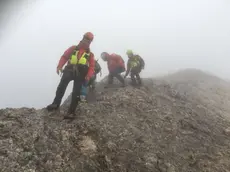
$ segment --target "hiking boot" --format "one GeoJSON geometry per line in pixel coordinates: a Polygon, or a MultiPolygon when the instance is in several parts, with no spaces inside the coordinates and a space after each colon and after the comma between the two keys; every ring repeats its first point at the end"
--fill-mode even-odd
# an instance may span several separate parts
{"type": "Polygon", "coordinates": [[[104,86],[104,88],[108,88],[112,85],[110,84],[108,84],[104,86]]]}
{"type": "Polygon", "coordinates": [[[86,102],[86,96],[85,95],[81,95],[80,98],[81,103],[82,102],[86,102]]]}
{"type": "Polygon", "coordinates": [[[143,82],[137,82],[139,83],[135,86],[138,88],[141,88],[143,86],[142,83],[143,82]]]}
{"type": "Polygon", "coordinates": [[[134,88],[141,89],[141,85],[137,85],[133,87],[136,87],[134,88]]]}
{"type": "Polygon", "coordinates": [[[123,83],[122,82],[121,87],[125,87],[126,85],[127,84],[123,83]]]}
{"type": "Polygon", "coordinates": [[[74,119],[76,116],[76,114],[74,113],[67,113],[64,117],[64,119],[74,119]]]}
{"type": "Polygon", "coordinates": [[[55,104],[51,104],[49,105],[45,108],[49,111],[53,111],[58,109],[59,107],[59,105],[55,104]]]}
{"type": "Polygon", "coordinates": [[[131,86],[136,87],[137,85],[137,83],[135,82],[130,82],[130,84],[131,86]]]}

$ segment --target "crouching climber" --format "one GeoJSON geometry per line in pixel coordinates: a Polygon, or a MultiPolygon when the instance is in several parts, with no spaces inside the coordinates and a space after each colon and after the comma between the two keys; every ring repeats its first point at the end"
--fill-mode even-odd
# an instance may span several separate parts
{"type": "Polygon", "coordinates": [[[109,55],[107,52],[103,52],[102,54],[101,52],[101,58],[105,61],[107,61],[108,71],[109,69],[108,81],[108,85],[105,87],[107,87],[112,84],[113,84],[113,78],[116,77],[121,83],[123,88],[125,85],[125,81],[123,77],[122,78],[121,73],[125,71],[125,66],[124,61],[120,55],[114,54],[109,55]]]}
{"type": "Polygon", "coordinates": [[[128,59],[127,66],[127,70],[125,75],[124,78],[126,78],[129,73],[130,72],[132,84],[134,86],[138,86],[142,85],[142,82],[140,77],[140,73],[143,68],[144,70],[145,64],[145,63],[143,59],[138,55],[134,54],[132,50],[127,50],[126,55],[127,53],[128,59]]]}
{"type": "Polygon", "coordinates": [[[66,118],[71,117],[75,114],[75,111],[77,106],[80,99],[80,93],[82,84],[85,80],[87,81],[92,77],[94,70],[94,66],[95,62],[94,59],[94,55],[90,50],[90,45],[93,40],[94,36],[91,32],[86,32],[88,33],[85,33],[82,39],[78,45],[76,46],[72,46],[66,50],[59,61],[59,63],[57,67],[57,73],[59,74],[61,70],[63,73],[61,80],[58,86],[56,91],[56,95],[53,101],[53,103],[47,106],[47,110],[50,111],[58,109],[60,105],[65,92],[68,85],[70,81],[74,80],[72,95],[72,99],[67,113],[66,118]],[[63,71],[62,68],[66,63],[67,63],[63,71]]]}
{"type": "Polygon", "coordinates": [[[95,64],[93,76],[88,80],[90,81],[84,81],[84,82],[81,89],[81,94],[80,98],[82,102],[85,102],[86,101],[87,91],[87,87],[89,87],[90,91],[95,91],[95,89],[97,74],[101,73],[100,74],[100,76],[102,75],[101,68],[101,67],[97,60],[95,60],[95,64]]]}

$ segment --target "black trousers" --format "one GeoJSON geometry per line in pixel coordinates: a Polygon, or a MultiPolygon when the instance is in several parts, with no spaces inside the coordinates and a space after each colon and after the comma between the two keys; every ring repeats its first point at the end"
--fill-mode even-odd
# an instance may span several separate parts
{"type": "Polygon", "coordinates": [[[137,84],[141,85],[142,83],[140,76],[141,68],[142,67],[136,66],[138,67],[133,67],[130,72],[131,74],[130,73],[132,83],[135,85],[137,84]]]}
{"type": "Polygon", "coordinates": [[[81,87],[84,81],[88,71],[88,67],[86,66],[81,65],[77,66],[77,69],[74,69],[72,65],[68,66],[64,69],[62,77],[56,91],[56,95],[54,99],[52,104],[56,104],[56,105],[60,106],[62,99],[65,93],[67,87],[70,81],[74,81],[73,86],[72,97],[70,105],[68,111],[68,113],[74,113],[80,100],[80,95],[81,87]]]}
{"type": "Polygon", "coordinates": [[[109,72],[108,79],[108,84],[113,84],[113,80],[115,76],[123,85],[124,83],[125,82],[123,76],[122,78],[121,73],[125,71],[122,67],[117,68],[116,70],[112,71],[109,72]]]}

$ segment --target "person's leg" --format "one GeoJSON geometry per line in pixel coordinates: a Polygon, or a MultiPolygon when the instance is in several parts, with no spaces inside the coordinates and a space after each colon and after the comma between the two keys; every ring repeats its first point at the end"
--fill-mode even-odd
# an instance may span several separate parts
{"type": "Polygon", "coordinates": [[[95,74],[92,79],[91,83],[92,87],[93,92],[94,91],[96,86],[96,79],[97,75],[95,74]]]}
{"type": "Polygon", "coordinates": [[[75,111],[77,107],[80,100],[80,94],[83,83],[84,81],[85,83],[85,77],[87,73],[88,69],[84,66],[80,66],[80,64],[78,69],[79,71],[79,75],[75,76],[74,81],[73,87],[72,96],[71,102],[68,110],[68,115],[64,117],[67,118],[68,118],[69,114],[71,118],[75,113],[75,111]]]}
{"type": "Polygon", "coordinates": [[[134,66],[131,70],[131,80],[133,85],[136,86],[138,83],[137,84],[139,75],[138,72],[139,74],[139,68],[137,65],[135,68],[134,66]]]}
{"type": "Polygon", "coordinates": [[[125,81],[123,77],[122,78],[121,73],[125,70],[121,67],[119,67],[113,72],[113,76],[117,78],[122,84],[122,86],[125,86],[125,81]]]}
{"type": "Polygon", "coordinates": [[[140,77],[139,73],[137,73],[136,76],[138,84],[138,85],[142,85],[142,81],[140,77]]]}
{"type": "Polygon", "coordinates": [[[82,86],[81,87],[80,100],[85,102],[86,100],[87,92],[87,88],[92,89],[89,87],[92,87],[94,76],[95,75],[93,75],[88,82],[88,83],[83,82],[82,86]]]}
{"type": "Polygon", "coordinates": [[[74,114],[77,106],[80,100],[80,94],[82,83],[82,81],[81,81],[79,76],[77,76],[74,80],[72,95],[71,102],[68,110],[68,114],[74,114]]]}
{"type": "Polygon", "coordinates": [[[136,82],[135,76],[135,73],[131,71],[131,81],[132,85],[136,86],[134,85],[138,84],[136,82]]]}
{"type": "Polygon", "coordinates": [[[108,82],[109,86],[111,84],[113,84],[114,75],[111,73],[109,73],[108,78],[108,82]]]}
{"type": "Polygon", "coordinates": [[[96,101],[95,87],[96,83],[95,82],[96,78],[96,74],[95,73],[93,77],[91,77],[89,85],[90,84],[89,86],[88,84],[88,89],[89,89],[87,93],[86,99],[87,103],[91,103],[96,101]]]}
{"type": "Polygon", "coordinates": [[[53,103],[47,106],[47,110],[55,110],[55,109],[59,108],[60,105],[63,97],[65,93],[67,87],[69,83],[73,78],[73,76],[72,72],[68,70],[64,70],[63,75],[58,86],[56,91],[56,95],[53,101],[53,103]]]}
{"type": "Polygon", "coordinates": [[[141,70],[141,66],[138,66],[136,73],[136,76],[138,84],[139,85],[141,86],[142,84],[142,80],[140,76],[140,73],[142,69],[141,70]]]}
{"type": "Polygon", "coordinates": [[[105,84],[104,88],[106,88],[110,87],[113,83],[114,75],[110,72],[109,71],[108,80],[106,84],[105,84]]]}
{"type": "Polygon", "coordinates": [[[80,99],[80,100],[84,102],[85,100],[86,102],[87,91],[87,87],[86,83],[83,83],[81,86],[80,99]]]}
{"type": "Polygon", "coordinates": [[[119,73],[114,76],[121,82],[122,86],[125,86],[125,81],[123,77],[122,78],[121,73],[120,75],[119,73]]]}

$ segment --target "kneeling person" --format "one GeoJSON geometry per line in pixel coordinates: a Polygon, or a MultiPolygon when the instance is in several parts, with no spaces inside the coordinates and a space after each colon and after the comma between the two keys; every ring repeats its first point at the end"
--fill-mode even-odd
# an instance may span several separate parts
{"type": "Polygon", "coordinates": [[[106,52],[102,52],[104,53],[101,53],[101,58],[105,61],[107,62],[108,70],[109,70],[108,81],[108,86],[105,87],[107,87],[112,84],[113,84],[113,78],[116,77],[121,83],[123,88],[125,85],[125,81],[123,77],[122,78],[121,73],[125,71],[125,66],[124,61],[120,55],[114,54],[114,53],[110,55],[106,52]]]}

